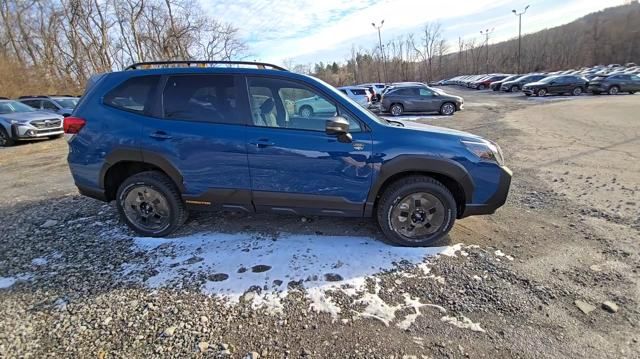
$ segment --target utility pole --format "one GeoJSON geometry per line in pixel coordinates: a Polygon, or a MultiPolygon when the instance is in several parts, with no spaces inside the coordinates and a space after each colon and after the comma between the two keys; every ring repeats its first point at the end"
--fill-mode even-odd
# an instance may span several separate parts
{"type": "Polygon", "coordinates": [[[383,70],[385,79],[385,83],[387,83],[388,79],[386,67],[386,61],[383,46],[382,48],[381,33],[381,29],[384,24],[384,20],[382,20],[380,24],[381,25],[376,25],[376,24],[372,22],[372,26],[377,29],[379,40],[379,46],[383,64],[383,70]]]}
{"type": "Polygon", "coordinates": [[[517,12],[515,9],[511,11],[519,18],[519,26],[518,47],[518,74],[522,73],[521,72],[521,39],[522,19],[522,15],[524,15],[529,7],[531,5],[527,5],[522,12],[517,12]]]}
{"type": "Polygon", "coordinates": [[[489,35],[494,32],[495,28],[490,28],[492,29],[481,30],[480,33],[485,36],[486,56],[486,73],[488,76],[489,72],[489,35]]]}

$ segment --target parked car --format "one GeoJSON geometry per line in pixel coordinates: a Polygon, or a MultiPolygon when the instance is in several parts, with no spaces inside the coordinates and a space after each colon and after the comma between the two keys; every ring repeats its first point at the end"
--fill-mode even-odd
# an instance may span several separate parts
{"type": "Polygon", "coordinates": [[[490,87],[490,86],[493,82],[500,81],[510,76],[511,75],[505,75],[499,74],[501,75],[492,75],[484,78],[480,80],[476,81],[471,84],[471,88],[481,90],[483,90],[490,87]]]}
{"type": "Polygon", "coordinates": [[[80,193],[105,201],[115,201],[123,221],[139,234],[145,236],[166,236],[184,223],[190,210],[208,210],[220,208],[257,212],[374,217],[389,240],[404,246],[428,246],[447,234],[457,218],[492,213],[506,202],[512,173],[506,166],[499,146],[476,135],[422,124],[385,120],[374,115],[323,82],[309,76],[286,71],[274,65],[256,64],[263,68],[247,68],[248,62],[231,62],[245,67],[205,66],[211,62],[201,62],[204,67],[177,67],[182,62],[167,62],[166,65],[136,64],[123,71],[92,76],[85,94],[72,116],[65,119],[65,131],[69,140],[69,167],[80,193]],[[316,95],[335,107],[328,116],[302,117],[287,105],[316,95]],[[203,93],[209,93],[208,103],[192,100],[203,93]],[[136,106],[113,102],[117,98],[129,98],[136,106]],[[259,102],[251,99],[257,96],[264,97],[259,102]]]}
{"type": "Polygon", "coordinates": [[[70,115],[80,99],[69,95],[61,95],[59,96],[20,96],[19,101],[35,109],[56,113],[64,116],[65,117],[70,115]]]}
{"type": "Polygon", "coordinates": [[[338,90],[343,93],[356,102],[365,108],[368,108],[371,104],[371,97],[368,89],[363,87],[349,86],[339,87],[338,90]]]}
{"type": "Polygon", "coordinates": [[[314,115],[333,114],[335,111],[335,106],[325,98],[320,96],[315,95],[307,98],[296,99],[295,104],[295,113],[305,118],[310,118],[316,116],[314,115]]]}
{"type": "Polygon", "coordinates": [[[515,80],[523,76],[521,75],[511,75],[501,80],[493,82],[490,84],[490,88],[494,91],[500,91],[501,89],[501,85],[505,82],[507,82],[515,80]]]}
{"type": "Polygon", "coordinates": [[[540,97],[544,97],[548,94],[563,94],[568,93],[574,96],[578,96],[587,90],[588,83],[589,83],[587,79],[583,77],[574,75],[558,75],[554,76],[550,76],[536,82],[527,83],[527,84],[523,86],[522,91],[527,96],[535,95],[540,97]]]}
{"type": "Polygon", "coordinates": [[[598,95],[602,93],[607,93],[613,95],[615,95],[621,92],[626,92],[633,94],[638,91],[640,91],[640,76],[632,74],[615,74],[617,75],[598,76],[590,81],[588,88],[593,94],[598,95]]]}
{"type": "Polygon", "coordinates": [[[63,136],[63,117],[49,112],[41,111],[36,110],[18,101],[12,100],[0,100],[0,146],[12,146],[16,141],[43,138],[57,138],[63,136]]]}
{"type": "Polygon", "coordinates": [[[399,86],[392,89],[383,96],[381,102],[381,112],[387,112],[394,116],[399,116],[406,113],[437,113],[448,116],[463,109],[464,102],[461,97],[447,94],[441,91],[437,91],[426,86],[399,86]]]}
{"type": "Polygon", "coordinates": [[[526,75],[514,80],[502,83],[501,88],[502,91],[511,92],[516,92],[523,88],[524,85],[528,83],[535,82],[541,80],[547,76],[543,74],[529,74],[531,75],[526,75]]]}

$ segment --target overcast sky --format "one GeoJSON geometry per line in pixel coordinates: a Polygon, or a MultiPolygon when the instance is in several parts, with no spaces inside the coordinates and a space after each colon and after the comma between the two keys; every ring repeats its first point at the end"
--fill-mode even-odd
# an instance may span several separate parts
{"type": "Polygon", "coordinates": [[[532,0],[528,1],[482,0],[448,0],[444,1],[422,0],[200,0],[205,9],[218,19],[231,23],[240,29],[241,35],[249,46],[251,56],[247,59],[279,63],[291,58],[295,63],[310,63],[325,61],[343,60],[348,57],[352,43],[357,47],[372,48],[377,45],[377,33],[370,23],[385,20],[382,30],[383,41],[414,32],[416,39],[420,38],[420,30],[426,22],[440,21],[446,39],[450,42],[451,48],[455,47],[458,37],[470,38],[477,37],[480,42],[480,30],[495,28],[489,42],[496,42],[517,36],[518,26],[517,17],[510,13],[512,9],[522,10],[527,4],[531,5],[523,19],[523,34],[567,23],[586,14],[609,7],[622,4],[624,0],[532,0]]]}

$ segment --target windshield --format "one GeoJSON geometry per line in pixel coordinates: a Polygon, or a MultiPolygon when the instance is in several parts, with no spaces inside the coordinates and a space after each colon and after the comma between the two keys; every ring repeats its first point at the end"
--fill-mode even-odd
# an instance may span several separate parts
{"type": "Polygon", "coordinates": [[[62,108],[75,108],[78,103],[78,99],[66,98],[64,99],[55,99],[55,102],[59,104],[62,108]]]}
{"type": "Polygon", "coordinates": [[[551,76],[546,78],[545,78],[539,81],[539,82],[544,83],[548,83],[552,81],[556,80],[562,76],[551,76]]]}
{"type": "Polygon", "coordinates": [[[5,102],[0,102],[0,114],[6,114],[26,112],[31,112],[35,111],[34,109],[29,106],[24,104],[17,101],[7,101],[5,102]]]}

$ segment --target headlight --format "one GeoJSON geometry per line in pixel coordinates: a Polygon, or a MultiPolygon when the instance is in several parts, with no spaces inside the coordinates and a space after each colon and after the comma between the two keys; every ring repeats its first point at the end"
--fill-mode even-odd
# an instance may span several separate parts
{"type": "Polygon", "coordinates": [[[466,148],[473,153],[482,160],[496,163],[502,166],[504,163],[504,158],[502,152],[500,148],[496,143],[489,141],[484,142],[461,141],[466,148]]]}

